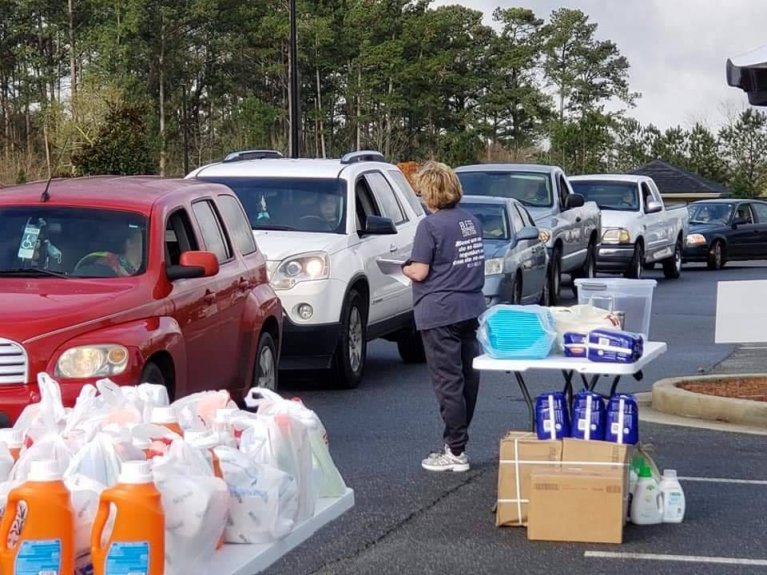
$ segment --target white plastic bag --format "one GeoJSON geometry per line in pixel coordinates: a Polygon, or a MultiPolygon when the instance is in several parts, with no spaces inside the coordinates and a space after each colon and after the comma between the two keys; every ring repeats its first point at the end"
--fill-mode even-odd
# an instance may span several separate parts
{"type": "Polygon", "coordinates": [[[26,406],[13,426],[23,434],[26,443],[30,444],[49,433],[56,433],[62,430],[65,424],[66,412],[63,403],[59,384],[45,372],[40,372],[37,377],[37,381],[41,399],[36,403],[26,406]]]}
{"type": "Polygon", "coordinates": [[[259,388],[252,388],[246,396],[245,403],[251,408],[257,408],[260,415],[273,415],[277,413],[286,413],[297,419],[306,426],[308,433],[313,459],[313,464],[315,480],[319,497],[341,497],[346,491],[347,487],[330,454],[327,431],[316,413],[308,408],[299,400],[294,399],[288,400],[283,398],[277,393],[267,389],[259,388]]]}
{"type": "Polygon", "coordinates": [[[271,466],[254,462],[244,454],[236,449],[222,446],[214,449],[228,487],[230,496],[229,517],[225,533],[225,540],[229,543],[268,543],[282,538],[292,531],[295,525],[299,502],[298,487],[293,477],[271,466]]]}
{"type": "Polygon", "coordinates": [[[117,483],[121,467],[124,460],[117,452],[114,438],[106,433],[100,432],[84,447],[74,454],[70,461],[64,474],[64,478],[82,476],[104,486],[111,486],[117,483]]]}
{"type": "Polygon", "coordinates": [[[10,480],[24,481],[27,479],[30,469],[32,461],[39,461],[47,459],[53,460],[57,463],[59,471],[63,474],[67,468],[74,454],[63,436],[54,434],[49,434],[34,442],[29,448],[23,450],[10,475],[10,480]]]}
{"type": "Polygon", "coordinates": [[[213,475],[213,471],[200,451],[181,440],[174,440],[167,455],[154,458],[153,463],[154,480],[161,494],[165,517],[165,575],[184,575],[209,572],[208,563],[213,555],[225,527],[228,513],[229,495],[226,483],[213,475]]]}
{"type": "Polygon", "coordinates": [[[178,418],[182,429],[201,430],[212,428],[217,409],[236,408],[236,404],[231,399],[229,392],[225,390],[206,391],[193,394],[175,401],[172,406],[178,418]]]}
{"type": "Polygon", "coordinates": [[[589,305],[580,304],[568,307],[553,307],[549,308],[554,320],[554,324],[557,335],[557,342],[560,350],[564,350],[564,333],[571,332],[587,335],[591,330],[601,328],[617,328],[621,325],[619,319],[612,313],[606,310],[589,305]]]}
{"type": "Polygon", "coordinates": [[[98,482],[79,474],[72,474],[63,479],[70,492],[70,497],[75,519],[75,537],[74,542],[76,567],[75,571],[76,575],[92,573],[92,561],[90,553],[90,538],[93,525],[98,508],[100,495],[105,486],[98,482]]]}

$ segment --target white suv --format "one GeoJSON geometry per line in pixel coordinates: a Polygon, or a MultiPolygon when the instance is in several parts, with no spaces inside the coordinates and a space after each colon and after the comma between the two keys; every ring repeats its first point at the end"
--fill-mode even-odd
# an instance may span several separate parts
{"type": "Polygon", "coordinates": [[[246,209],[258,245],[266,257],[270,283],[281,299],[284,312],[284,331],[280,369],[332,369],[334,378],[342,387],[355,388],[362,379],[366,358],[367,341],[381,337],[397,342],[400,355],[405,362],[423,361],[423,347],[413,322],[411,288],[379,270],[376,260],[380,257],[402,259],[409,257],[417,225],[424,214],[421,204],[401,171],[377,152],[362,151],[348,154],[339,160],[287,159],[267,150],[251,150],[231,154],[222,162],[200,167],[186,177],[222,183],[233,189],[246,209]]]}

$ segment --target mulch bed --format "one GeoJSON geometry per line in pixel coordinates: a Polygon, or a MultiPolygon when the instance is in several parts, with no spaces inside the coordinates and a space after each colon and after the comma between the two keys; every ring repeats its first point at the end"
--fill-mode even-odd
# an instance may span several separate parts
{"type": "Polygon", "coordinates": [[[679,385],[680,388],[691,392],[715,396],[739,399],[767,402],[767,378],[734,378],[732,379],[720,379],[692,382],[686,382],[679,385]]]}

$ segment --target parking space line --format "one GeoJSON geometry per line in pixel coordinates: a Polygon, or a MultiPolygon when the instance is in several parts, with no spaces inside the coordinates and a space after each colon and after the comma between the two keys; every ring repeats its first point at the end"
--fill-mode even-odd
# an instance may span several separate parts
{"type": "Polygon", "coordinates": [[[695,477],[678,477],[678,481],[704,482],[717,483],[742,484],[751,485],[767,485],[767,480],[752,480],[728,478],[717,478],[695,477]]]}
{"type": "Polygon", "coordinates": [[[767,560],[763,559],[734,558],[726,557],[694,556],[642,553],[620,552],[585,551],[584,558],[613,559],[625,560],[628,559],[699,563],[723,564],[738,565],[767,566],[767,560]]]}

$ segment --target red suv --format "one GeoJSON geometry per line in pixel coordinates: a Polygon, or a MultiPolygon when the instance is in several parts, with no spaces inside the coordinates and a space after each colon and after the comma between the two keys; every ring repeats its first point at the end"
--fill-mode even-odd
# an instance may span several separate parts
{"type": "Polygon", "coordinates": [[[268,282],[264,258],[255,243],[247,217],[237,197],[226,186],[191,180],[109,176],[50,181],[5,188],[0,193],[0,418],[12,424],[25,406],[40,399],[35,378],[43,370],[60,382],[65,406],[73,404],[83,384],[107,377],[119,384],[156,383],[166,385],[172,398],[207,389],[229,389],[235,398],[254,385],[275,388],[282,326],[282,305],[268,282]]]}

